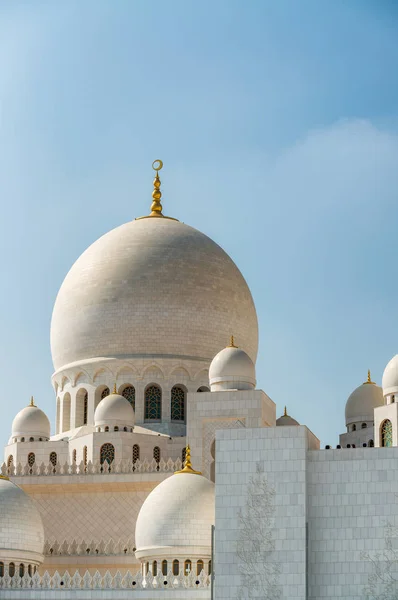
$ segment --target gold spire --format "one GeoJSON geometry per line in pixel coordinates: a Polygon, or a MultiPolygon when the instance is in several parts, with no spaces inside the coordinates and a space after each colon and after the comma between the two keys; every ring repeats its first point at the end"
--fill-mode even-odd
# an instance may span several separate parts
{"type": "Polygon", "coordinates": [[[288,416],[287,409],[286,405],[284,408],[284,416],[288,416]]]}
{"type": "Polygon", "coordinates": [[[1,479],[5,480],[9,480],[9,477],[5,475],[0,474],[0,481],[1,479]]]}
{"type": "Polygon", "coordinates": [[[114,383],[113,394],[117,394],[117,391],[116,382],[114,383]]]}
{"type": "Polygon", "coordinates": [[[374,384],[376,383],[371,380],[371,378],[370,369],[368,369],[367,381],[363,383],[368,384],[374,384]]]}
{"type": "Polygon", "coordinates": [[[186,473],[193,474],[202,475],[202,473],[193,469],[192,467],[191,458],[190,447],[188,444],[186,447],[186,454],[183,469],[175,472],[174,474],[182,474],[186,473]]]}
{"type": "Polygon", "coordinates": [[[152,167],[156,172],[155,178],[153,182],[154,188],[152,194],[153,202],[151,206],[151,214],[148,216],[155,217],[163,217],[161,200],[162,194],[160,190],[161,182],[159,176],[159,170],[161,170],[163,166],[163,163],[159,158],[152,163],[152,167]]]}
{"type": "Polygon", "coordinates": [[[237,347],[234,342],[234,337],[235,336],[231,335],[230,342],[228,347],[237,348],[237,347]]]}
{"type": "Polygon", "coordinates": [[[151,217],[163,218],[177,221],[179,220],[171,217],[166,217],[162,212],[163,208],[161,202],[162,193],[160,189],[161,183],[159,176],[159,172],[162,168],[163,164],[162,160],[158,159],[152,163],[152,168],[156,171],[156,175],[153,184],[154,188],[152,194],[153,201],[151,205],[151,212],[148,216],[139,217],[135,220],[145,219],[151,217]]]}
{"type": "Polygon", "coordinates": [[[28,406],[32,407],[36,407],[35,403],[34,402],[34,398],[35,397],[31,396],[30,404],[28,406]]]}

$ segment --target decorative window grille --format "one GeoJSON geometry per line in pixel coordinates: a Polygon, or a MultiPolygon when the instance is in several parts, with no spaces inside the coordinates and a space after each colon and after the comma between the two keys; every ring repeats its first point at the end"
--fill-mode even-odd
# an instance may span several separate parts
{"type": "Polygon", "coordinates": [[[124,389],[122,393],[123,397],[127,399],[135,411],[135,390],[134,386],[130,385],[129,385],[124,388],[124,389]]]}
{"type": "Polygon", "coordinates": [[[152,566],[152,574],[155,578],[157,575],[157,561],[155,561],[157,560],[153,561],[152,566]]]}
{"type": "Polygon", "coordinates": [[[115,455],[115,450],[113,445],[109,443],[104,443],[100,450],[100,463],[102,464],[106,461],[109,465],[114,461],[115,455]]]}
{"type": "Polygon", "coordinates": [[[157,446],[155,446],[153,452],[153,456],[156,462],[158,463],[160,462],[161,454],[160,448],[157,446]]]}
{"type": "Polygon", "coordinates": [[[176,558],[173,562],[173,574],[174,576],[178,576],[179,574],[179,562],[176,558]]]}
{"type": "Polygon", "coordinates": [[[84,446],[83,451],[83,462],[85,467],[87,467],[87,463],[88,461],[87,459],[88,455],[88,451],[87,446],[84,446]]]}
{"type": "Polygon", "coordinates": [[[8,459],[7,460],[7,467],[10,468],[12,467],[13,461],[13,455],[9,455],[8,459]]]}
{"type": "Polygon", "coordinates": [[[72,459],[74,463],[76,463],[77,457],[77,453],[76,449],[74,449],[72,455],[72,459]]]}
{"type": "Polygon", "coordinates": [[[83,424],[85,425],[87,424],[88,412],[88,393],[86,392],[84,396],[83,403],[83,424]]]}
{"type": "Polygon", "coordinates": [[[182,461],[183,465],[185,463],[186,455],[186,449],[185,446],[182,450],[182,461]]]}
{"type": "Polygon", "coordinates": [[[133,460],[133,463],[136,463],[140,458],[140,448],[138,444],[135,444],[133,447],[133,452],[132,456],[133,460]]]}
{"type": "Polygon", "coordinates": [[[9,562],[9,576],[12,577],[15,575],[15,564],[11,562],[10,564],[9,562]]]}
{"type": "Polygon", "coordinates": [[[380,444],[384,447],[391,447],[392,445],[392,425],[391,421],[387,419],[382,423],[381,434],[381,438],[382,444],[380,444]]]}
{"type": "Polygon", "coordinates": [[[101,400],[108,396],[110,393],[110,391],[108,387],[106,387],[101,393],[101,400]]]}
{"type": "Polygon", "coordinates": [[[161,406],[162,396],[161,391],[159,387],[155,385],[151,385],[146,389],[145,394],[145,420],[154,420],[161,421],[161,406]]]}
{"type": "Polygon", "coordinates": [[[35,463],[35,454],[32,452],[28,454],[28,464],[31,469],[35,463]]]}
{"type": "Polygon", "coordinates": [[[179,386],[174,386],[171,391],[171,421],[185,421],[185,397],[186,395],[184,390],[179,386]]]}
{"type": "Polygon", "coordinates": [[[197,563],[197,575],[198,577],[204,568],[204,564],[203,560],[198,560],[197,563]]]}
{"type": "Polygon", "coordinates": [[[167,576],[168,572],[168,564],[167,560],[163,560],[162,563],[162,574],[163,576],[167,576]]]}
{"type": "Polygon", "coordinates": [[[51,464],[55,467],[57,464],[57,453],[55,452],[51,452],[49,457],[51,464]]]}

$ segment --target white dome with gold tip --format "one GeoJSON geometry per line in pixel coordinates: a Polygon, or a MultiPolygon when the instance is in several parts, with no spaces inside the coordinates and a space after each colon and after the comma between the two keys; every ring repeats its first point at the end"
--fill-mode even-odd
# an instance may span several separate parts
{"type": "Polygon", "coordinates": [[[219,352],[213,359],[210,365],[209,372],[209,380],[212,391],[218,391],[234,389],[242,390],[253,389],[256,384],[255,366],[249,355],[243,349],[236,347],[234,341],[234,336],[231,337],[230,345],[219,352]]]}
{"type": "Polygon", "coordinates": [[[12,432],[11,436],[17,438],[22,436],[27,438],[32,437],[36,440],[42,439],[43,441],[50,439],[50,423],[46,414],[34,404],[33,397],[32,398],[30,404],[19,412],[15,417],[12,424],[12,432]]]}
{"type": "Polygon", "coordinates": [[[143,562],[152,558],[165,558],[169,560],[180,557],[185,558],[211,558],[211,528],[215,521],[215,484],[190,467],[189,449],[187,447],[187,457],[184,468],[159,484],[148,496],[142,506],[137,519],[135,535],[136,545],[136,557],[143,562]]]}
{"type": "Polygon", "coordinates": [[[113,393],[103,398],[98,405],[95,411],[94,418],[94,422],[95,426],[99,426],[103,425],[108,426],[112,426],[125,427],[123,426],[133,427],[135,422],[135,415],[133,407],[128,400],[114,391],[113,393]]]}
{"type": "Polygon", "coordinates": [[[393,394],[398,393],[398,353],[390,360],[385,369],[383,374],[382,381],[382,386],[384,395],[393,394]]]}
{"type": "Polygon", "coordinates": [[[366,422],[372,422],[374,419],[374,409],[384,404],[383,393],[382,388],[371,381],[370,372],[368,372],[368,377],[367,381],[355,389],[350,395],[346,403],[345,413],[346,425],[353,423],[366,422]]]}

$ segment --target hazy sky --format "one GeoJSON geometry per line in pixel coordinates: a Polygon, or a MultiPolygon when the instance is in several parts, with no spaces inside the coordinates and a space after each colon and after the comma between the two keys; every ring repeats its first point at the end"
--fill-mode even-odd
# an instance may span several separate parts
{"type": "Polygon", "coordinates": [[[286,403],[289,413],[311,429],[324,443],[336,444],[345,427],[344,408],[349,393],[366,379],[368,367],[379,384],[385,364],[398,352],[397,298],[398,194],[398,4],[392,0],[153,0],[17,1],[0,3],[0,166],[2,231],[0,238],[1,281],[0,308],[1,329],[0,364],[2,381],[0,444],[8,440],[14,415],[27,404],[32,393],[54,424],[55,400],[50,381],[52,370],[49,342],[49,327],[54,299],[67,271],[83,250],[104,232],[149,210],[153,173],[150,165],[156,157],[164,160],[162,175],[165,212],[205,232],[225,249],[241,269],[253,293],[260,322],[260,350],[257,366],[258,385],[276,402],[279,415],[286,403]]]}

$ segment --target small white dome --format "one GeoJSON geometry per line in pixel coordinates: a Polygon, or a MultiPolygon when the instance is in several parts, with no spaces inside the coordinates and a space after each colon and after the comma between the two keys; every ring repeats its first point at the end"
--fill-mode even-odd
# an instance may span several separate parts
{"type": "Polygon", "coordinates": [[[142,561],[148,560],[152,557],[174,559],[179,557],[186,558],[211,558],[211,527],[215,521],[215,484],[199,474],[185,473],[178,473],[160,483],[149,495],[143,504],[137,518],[135,536],[137,550],[136,557],[142,561]]]}
{"type": "Polygon", "coordinates": [[[94,418],[95,426],[107,425],[108,426],[126,426],[133,427],[135,422],[135,415],[133,407],[126,398],[116,393],[112,393],[101,400],[95,411],[94,418]]]}
{"type": "Polygon", "coordinates": [[[44,530],[41,517],[33,501],[23,490],[7,479],[0,477],[0,560],[13,561],[17,563],[33,564],[38,565],[42,563],[44,559],[43,553],[44,549],[44,530]]]}
{"type": "Polygon", "coordinates": [[[254,388],[256,384],[255,365],[247,353],[234,345],[234,341],[232,336],[230,345],[219,352],[212,360],[209,371],[209,376],[211,391],[217,391],[231,389],[245,390],[254,388]]]}
{"type": "Polygon", "coordinates": [[[286,407],[283,415],[276,420],[276,426],[298,426],[300,425],[298,421],[293,418],[289,415],[287,413],[286,407]]]}
{"type": "Polygon", "coordinates": [[[390,360],[385,369],[383,374],[382,381],[382,386],[384,395],[393,394],[398,393],[398,353],[390,360]]]}
{"type": "Polygon", "coordinates": [[[48,418],[44,412],[36,406],[34,405],[32,397],[31,404],[20,411],[13,420],[12,427],[12,438],[17,437],[34,437],[36,439],[42,438],[46,440],[50,438],[50,423],[48,418]]]}
{"type": "Polygon", "coordinates": [[[368,381],[356,388],[349,397],[346,403],[345,413],[346,425],[353,423],[374,421],[374,409],[384,404],[383,393],[383,389],[370,380],[370,372],[368,376],[368,381]]]}

